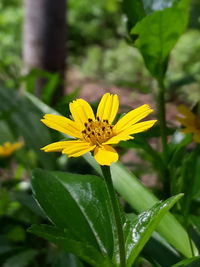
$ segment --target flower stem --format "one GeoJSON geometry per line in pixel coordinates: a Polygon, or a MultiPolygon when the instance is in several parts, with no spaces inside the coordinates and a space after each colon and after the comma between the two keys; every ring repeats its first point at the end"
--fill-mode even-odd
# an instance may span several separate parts
{"type": "Polygon", "coordinates": [[[169,197],[171,193],[171,189],[169,177],[168,162],[168,154],[167,135],[166,117],[165,102],[165,86],[162,78],[161,80],[158,80],[159,89],[157,102],[158,104],[158,113],[160,124],[160,131],[162,146],[163,159],[165,164],[165,168],[162,173],[164,186],[164,194],[167,199],[169,197]]]}
{"type": "Polygon", "coordinates": [[[162,79],[158,81],[159,86],[158,101],[158,112],[160,123],[160,129],[162,144],[162,149],[165,162],[166,164],[168,161],[168,153],[167,138],[167,134],[166,119],[165,102],[165,88],[163,80],[162,79]]]}
{"type": "Polygon", "coordinates": [[[111,176],[110,167],[108,166],[101,166],[102,172],[105,179],[106,184],[109,194],[113,210],[116,226],[118,238],[119,247],[120,265],[121,267],[125,267],[126,265],[125,247],[123,230],[121,217],[120,212],[118,199],[115,192],[111,176]]]}

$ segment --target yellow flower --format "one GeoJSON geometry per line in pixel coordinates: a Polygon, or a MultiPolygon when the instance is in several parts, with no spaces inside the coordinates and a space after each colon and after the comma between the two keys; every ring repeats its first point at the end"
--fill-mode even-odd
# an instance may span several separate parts
{"type": "Polygon", "coordinates": [[[47,126],[51,128],[76,138],[76,140],[62,141],[50,144],[42,148],[45,152],[61,152],[68,155],[70,157],[78,157],[90,151],[94,151],[94,157],[100,165],[109,165],[118,160],[118,154],[114,148],[110,145],[116,144],[122,141],[133,139],[132,135],[146,130],[153,126],[156,120],[151,120],[143,122],[137,123],[148,115],[153,111],[147,104],[143,105],[129,112],[124,116],[114,125],[112,125],[118,111],[119,103],[118,96],[107,93],[103,95],[103,96],[100,102],[95,116],[91,106],[84,99],[78,99],[70,103],[70,110],[73,120],[58,115],[46,114],[41,121],[47,126]]]}
{"type": "Polygon", "coordinates": [[[15,143],[6,142],[2,145],[0,147],[0,156],[3,157],[7,157],[11,155],[17,150],[21,148],[23,144],[24,143],[20,141],[15,143]]]}
{"type": "Polygon", "coordinates": [[[184,133],[191,133],[193,134],[193,138],[194,142],[199,143],[200,143],[200,116],[199,114],[195,114],[190,111],[186,106],[182,105],[181,105],[176,109],[185,117],[177,117],[177,119],[185,128],[181,131],[184,133]]]}

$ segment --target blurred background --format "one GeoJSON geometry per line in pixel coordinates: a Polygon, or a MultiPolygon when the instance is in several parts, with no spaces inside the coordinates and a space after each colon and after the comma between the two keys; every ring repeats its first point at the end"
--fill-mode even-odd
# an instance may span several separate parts
{"type": "MultiPolygon", "coordinates": [[[[54,1],[30,0],[1,0],[0,7],[0,40],[1,44],[0,61],[0,81],[4,83],[9,87],[16,87],[24,83],[28,91],[36,91],[37,95],[42,95],[42,86],[46,79],[52,84],[48,87],[55,87],[57,80],[55,76],[59,74],[63,81],[60,95],[70,93],[79,88],[81,96],[94,100],[107,90],[119,92],[123,96],[131,92],[134,100],[136,93],[141,93],[145,98],[155,87],[152,79],[145,67],[142,58],[137,49],[128,45],[126,22],[126,17],[123,11],[121,0],[96,0],[91,4],[89,0],[66,1],[62,0],[59,4],[54,1]],[[36,69],[40,69],[44,81],[35,81],[39,75],[36,69]]],[[[187,32],[182,36],[173,51],[167,76],[169,89],[169,100],[177,100],[174,88],[180,89],[179,99],[186,99],[191,102],[200,98],[198,89],[200,46],[199,18],[200,4],[198,0],[192,0],[191,5],[191,14],[187,32]],[[190,87],[190,91],[185,89],[185,85],[190,87]]],[[[158,3],[155,8],[159,8],[158,3]]]]}
{"type": "MultiPolygon", "coordinates": [[[[119,0],[84,0],[23,0],[1,0],[0,7],[0,144],[9,141],[23,140],[24,146],[13,155],[8,158],[0,158],[0,265],[4,267],[43,266],[89,266],[77,260],[73,255],[65,253],[45,241],[27,233],[26,230],[31,224],[45,222],[44,215],[35,202],[31,195],[29,180],[30,170],[36,167],[74,171],[78,171],[75,167],[79,163],[79,172],[92,171],[90,166],[78,159],[71,160],[66,157],[43,153],[38,149],[54,140],[59,140],[59,133],[47,129],[39,122],[43,113],[48,111],[44,105],[40,110],[40,102],[35,105],[29,93],[39,98],[44,103],[53,107],[66,117],[69,113],[68,103],[75,98],[81,97],[91,102],[95,108],[100,97],[106,92],[118,93],[120,99],[121,107],[121,112],[132,109],[146,102],[155,108],[155,93],[156,83],[145,67],[142,56],[136,48],[131,45],[127,31],[127,19],[123,9],[123,3],[119,0]],[[24,93],[29,98],[21,98],[24,93]]],[[[187,103],[190,107],[200,100],[200,4],[199,0],[191,0],[189,24],[187,30],[181,37],[172,52],[166,77],[167,93],[167,119],[170,126],[176,125],[175,118],[177,114],[176,106],[181,103],[187,103]]],[[[153,174],[153,168],[148,165],[144,171],[144,155],[140,150],[136,152],[128,151],[122,145],[121,149],[122,161],[132,170],[142,178],[142,182],[155,192],[159,190],[160,185],[153,174]]],[[[154,10],[160,9],[159,1],[150,0],[154,10]]],[[[151,145],[156,147],[156,141],[152,138],[151,145]]]]}

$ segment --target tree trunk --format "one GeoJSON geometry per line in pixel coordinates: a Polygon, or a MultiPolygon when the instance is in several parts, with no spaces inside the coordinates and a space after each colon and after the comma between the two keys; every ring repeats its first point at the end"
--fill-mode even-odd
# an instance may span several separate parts
{"type": "MultiPolygon", "coordinates": [[[[55,91],[55,94],[53,98],[55,103],[60,96],[64,95],[64,82],[66,63],[66,17],[67,9],[66,11],[67,0],[25,0],[25,11],[24,34],[24,45],[23,56],[26,70],[39,69],[47,71],[51,73],[59,73],[61,82],[58,87],[55,91]]],[[[46,82],[44,77],[38,77],[35,90],[35,93],[38,97],[41,96],[42,90],[46,82]]]]}

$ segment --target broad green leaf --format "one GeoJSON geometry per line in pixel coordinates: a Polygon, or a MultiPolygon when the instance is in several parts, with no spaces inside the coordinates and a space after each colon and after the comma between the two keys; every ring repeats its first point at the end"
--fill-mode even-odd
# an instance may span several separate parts
{"type": "Polygon", "coordinates": [[[139,35],[139,38],[136,40],[135,45],[140,51],[143,56],[146,66],[153,76],[158,80],[162,80],[166,71],[166,68],[169,55],[172,49],[176,43],[178,39],[185,30],[187,25],[188,19],[188,0],[182,0],[172,6],[173,7],[162,10],[157,11],[147,16],[136,24],[134,28],[131,30],[131,34],[135,35],[139,35]]]}
{"type": "Polygon", "coordinates": [[[32,180],[32,184],[34,195],[36,199],[48,217],[58,228],[67,229],[73,234],[75,239],[94,247],[102,252],[102,253],[107,254],[111,257],[114,249],[114,226],[109,197],[103,180],[96,176],[88,175],[81,175],[69,173],[55,172],[50,172],[37,169],[33,173],[32,180]]]}
{"type": "Polygon", "coordinates": [[[95,248],[88,244],[87,241],[83,242],[79,240],[74,239],[73,237],[68,230],[64,229],[64,230],[54,227],[47,225],[32,225],[28,230],[28,231],[37,235],[54,243],[66,251],[74,254],[83,260],[87,262],[93,266],[105,266],[105,267],[109,266],[113,266],[113,265],[109,260],[109,259],[102,255],[99,250],[95,248]]]}
{"type": "Polygon", "coordinates": [[[195,257],[188,259],[184,260],[172,266],[173,267],[185,267],[183,266],[190,267],[199,267],[200,265],[200,256],[196,257],[195,257]]]}
{"type": "MultiPolygon", "coordinates": [[[[112,177],[115,188],[122,197],[139,213],[140,213],[152,207],[155,203],[159,201],[151,192],[140,183],[140,181],[121,164],[117,163],[111,165],[112,173],[112,177]]],[[[189,242],[187,233],[181,225],[172,214],[168,213],[163,219],[160,223],[157,229],[161,236],[165,238],[169,243],[186,257],[192,257],[191,247],[189,242]]],[[[30,94],[26,96],[30,99],[30,101],[33,103],[41,110],[45,113],[53,113],[57,112],[40,101],[40,100],[30,94]]],[[[97,172],[97,173],[101,174],[101,170],[99,166],[94,159],[90,154],[85,154],[84,158],[97,172]]],[[[195,255],[199,255],[197,249],[193,244],[195,255]]]]}
{"type": "Polygon", "coordinates": [[[163,202],[156,203],[152,208],[146,211],[141,214],[135,219],[133,221],[129,221],[125,227],[129,227],[128,233],[126,237],[125,243],[127,255],[127,267],[132,266],[132,265],[139,254],[157,226],[163,217],[167,212],[183,195],[184,194],[179,194],[179,195],[172,197],[168,199],[163,202]]]}
{"type": "Polygon", "coordinates": [[[122,3],[123,12],[124,12],[127,17],[127,25],[128,31],[129,33],[133,26],[134,27],[136,23],[143,19],[144,17],[153,12],[157,10],[163,10],[163,9],[171,7],[175,0],[161,0],[163,1],[157,0],[123,0],[122,3]]]}

